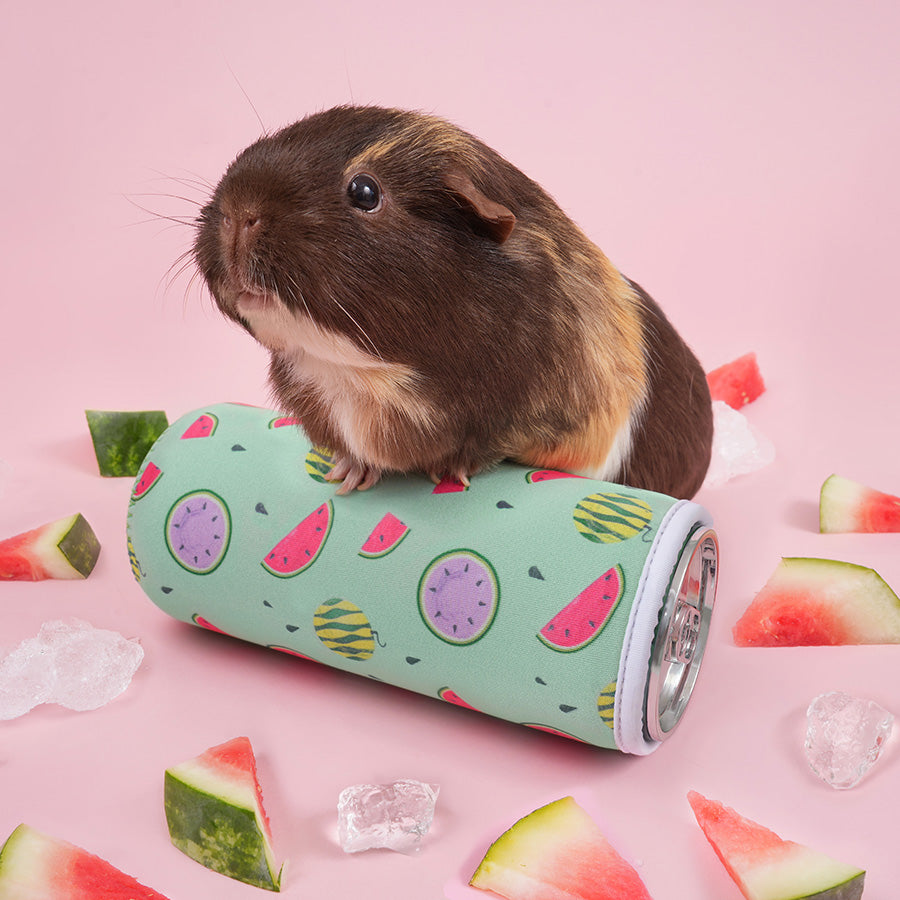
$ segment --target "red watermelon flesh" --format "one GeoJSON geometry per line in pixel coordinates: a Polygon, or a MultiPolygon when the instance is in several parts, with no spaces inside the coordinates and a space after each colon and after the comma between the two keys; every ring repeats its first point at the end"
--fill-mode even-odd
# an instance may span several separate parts
{"type": "Polygon", "coordinates": [[[586,476],[577,475],[567,472],[545,469],[543,470],[536,470],[529,472],[526,476],[526,480],[530,483],[539,483],[553,480],[573,478],[583,478],[586,476]]]}
{"type": "Polygon", "coordinates": [[[475,711],[479,711],[478,709],[464,700],[450,687],[442,687],[438,692],[438,696],[443,700],[452,704],[475,711]]]}
{"type": "Polygon", "coordinates": [[[516,823],[491,845],[470,881],[474,887],[492,891],[511,900],[647,900],[652,898],[634,868],[620,856],[585,810],[570,797],[565,797],[536,810],[516,823]]]}
{"type": "Polygon", "coordinates": [[[764,392],[765,386],[758,365],[755,353],[750,352],[731,362],[717,368],[706,374],[712,400],[724,401],[734,409],[738,409],[751,402],[764,392]]]}
{"type": "Polygon", "coordinates": [[[68,842],[48,836],[22,823],[13,831],[0,852],[0,897],[22,900],[56,900],[146,900],[167,900],[162,894],[141,884],[106,861],[68,842]]]}
{"type": "Polygon", "coordinates": [[[330,500],[318,507],[306,517],[281,540],[266,556],[262,563],[263,567],[273,574],[280,577],[291,577],[305,570],[317,559],[330,532],[333,516],[333,506],[330,500]]]}
{"type": "Polygon", "coordinates": [[[824,533],[858,532],[871,533],[900,532],[900,497],[876,490],[858,482],[833,474],[822,485],[820,496],[820,531],[824,533]]]}
{"type": "Polygon", "coordinates": [[[539,633],[540,640],[553,649],[563,651],[574,651],[582,648],[592,641],[600,632],[616,607],[624,592],[624,574],[620,565],[611,568],[582,591],[546,624],[539,633]]]}
{"type": "Polygon", "coordinates": [[[36,581],[48,579],[80,579],[88,577],[96,564],[101,549],[99,541],[86,519],[79,513],[46,524],[0,541],[0,580],[36,581]]]}
{"type": "Polygon", "coordinates": [[[900,599],[874,570],[850,563],[827,559],[805,558],[784,558],[764,587],[750,604],[733,628],[733,639],[738,646],[796,646],[900,643],[900,599]]]}
{"type": "Polygon", "coordinates": [[[849,866],[801,844],[784,840],[768,829],[740,815],[732,809],[692,791],[687,796],[698,823],[729,874],[748,900],[802,900],[809,897],[818,900],[857,900],[862,894],[865,872],[857,867],[849,866]]]}

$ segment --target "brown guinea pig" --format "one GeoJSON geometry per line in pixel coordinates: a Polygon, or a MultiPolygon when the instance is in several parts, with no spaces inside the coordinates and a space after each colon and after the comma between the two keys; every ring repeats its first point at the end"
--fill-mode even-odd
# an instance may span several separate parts
{"type": "Polygon", "coordinates": [[[311,441],[335,452],[334,481],[343,480],[340,493],[372,486],[383,472],[420,472],[462,480],[503,459],[576,473],[690,498],[702,483],[709,462],[712,436],[711,402],[703,369],[650,296],[618,271],[539,185],[474,137],[440,118],[395,109],[343,106],[315,114],[254,143],[235,158],[200,215],[194,253],[204,279],[223,313],[243,326],[271,352],[270,379],[280,408],[299,418],[311,441]]]}

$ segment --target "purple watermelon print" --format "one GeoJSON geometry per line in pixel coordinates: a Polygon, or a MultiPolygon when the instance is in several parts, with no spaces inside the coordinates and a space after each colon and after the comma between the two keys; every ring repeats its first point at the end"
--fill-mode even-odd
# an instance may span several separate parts
{"type": "Polygon", "coordinates": [[[226,554],[230,539],[230,517],[227,507],[222,499],[212,492],[200,490],[185,495],[176,502],[166,519],[165,532],[168,549],[177,562],[188,571],[197,574],[207,574],[217,568],[226,554]]]}
{"type": "Polygon", "coordinates": [[[500,593],[498,578],[492,566],[483,556],[470,550],[454,550],[438,556],[424,571],[419,584],[419,608],[425,624],[439,638],[453,645],[469,645],[481,639],[489,629],[496,615],[500,593]]]}

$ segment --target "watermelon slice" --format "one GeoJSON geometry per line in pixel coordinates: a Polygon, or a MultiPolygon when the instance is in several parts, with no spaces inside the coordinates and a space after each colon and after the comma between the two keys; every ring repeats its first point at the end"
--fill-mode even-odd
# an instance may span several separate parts
{"type": "Polygon", "coordinates": [[[106,861],[68,842],[45,835],[23,823],[14,830],[0,851],[0,897],[16,900],[93,900],[101,897],[105,900],[167,900],[162,894],[141,884],[106,861]]]}
{"type": "Polygon", "coordinates": [[[900,497],[879,491],[838,475],[831,475],[822,485],[820,496],[820,531],[824,533],[849,532],[877,533],[882,532],[900,532],[900,497]]]}
{"type": "Polygon", "coordinates": [[[330,500],[319,506],[288,533],[263,559],[262,566],[273,575],[286,578],[294,576],[306,570],[318,557],[330,532],[333,520],[333,505],[330,500]]]}
{"type": "Polygon", "coordinates": [[[441,494],[464,492],[469,490],[469,486],[455,478],[449,476],[445,476],[433,487],[432,494],[438,495],[441,494]]]}
{"type": "Polygon", "coordinates": [[[827,559],[807,558],[784,558],[773,574],[733,628],[733,639],[738,646],[781,646],[900,643],[900,599],[874,570],[850,563],[827,559]]]}
{"type": "Polygon", "coordinates": [[[135,501],[142,498],[159,480],[163,473],[155,463],[148,460],[143,471],[134,486],[132,492],[131,499],[135,501]]]}
{"type": "Polygon", "coordinates": [[[394,550],[409,533],[410,529],[393,514],[387,513],[379,522],[360,549],[359,555],[366,558],[373,559],[385,556],[394,550]]]}
{"type": "Polygon", "coordinates": [[[474,887],[492,891],[511,900],[538,900],[542,898],[558,898],[568,900],[650,900],[650,895],[634,868],[617,853],[585,810],[570,797],[565,797],[538,809],[517,822],[491,845],[470,881],[474,887]]]}
{"type": "Polygon", "coordinates": [[[218,424],[218,418],[214,415],[210,413],[204,413],[197,418],[181,435],[182,439],[202,438],[211,436],[215,431],[218,424]]]}
{"type": "Polygon", "coordinates": [[[535,470],[529,471],[526,475],[526,481],[532,484],[561,479],[578,478],[583,478],[586,476],[576,475],[571,473],[554,470],[544,469],[542,470],[535,470]]]}
{"type": "Polygon", "coordinates": [[[443,700],[452,704],[475,711],[479,711],[476,707],[470,704],[461,697],[448,685],[439,689],[437,693],[438,697],[443,700]]]}
{"type": "Polygon", "coordinates": [[[277,869],[271,843],[271,831],[257,775],[255,757],[248,737],[238,737],[207,750],[197,757],[166,770],[164,784],[165,813],[172,843],[189,857],[214,871],[240,881],[273,891],[279,891],[281,872],[277,869]]]}
{"type": "Polygon", "coordinates": [[[764,392],[765,386],[758,365],[755,353],[750,352],[731,362],[717,368],[706,374],[712,400],[719,400],[738,410],[745,405],[753,401],[764,392]]]}
{"type": "Polygon", "coordinates": [[[551,649],[566,652],[576,651],[584,647],[597,637],[615,609],[624,592],[624,574],[620,565],[612,567],[583,590],[546,624],[538,634],[539,639],[551,649]]]}
{"type": "Polygon", "coordinates": [[[721,861],[747,900],[802,900],[809,897],[818,900],[859,900],[863,891],[865,871],[837,861],[813,849],[791,841],[785,841],[769,829],[741,816],[733,810],[692,791],[688,798],[699,825],[721,861]]]}
{"type": "Polygon", "coordinates": [[[169,427],[165,411],[114,411],[86,410],[85,413],[101,477],[136,476],[146,455],[155,441],[169,427]]]}
{"type": "Polygon", "coordinates": [[[0,580],[82,579],[88,577],[96,564],[100,551],[100,543],[86,519],[80,513],[54,521],[0,541],[0,580]]]}

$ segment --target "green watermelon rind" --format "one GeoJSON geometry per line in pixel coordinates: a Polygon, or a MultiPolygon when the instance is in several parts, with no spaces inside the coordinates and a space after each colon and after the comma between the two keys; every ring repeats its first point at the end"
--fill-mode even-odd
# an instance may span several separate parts
{"type": "Polygon", "coordinates": [[[169,835],[174,846],[193,860],[218,873],[242,882],[273,891],[280,891],[280,871],[274,862],[274,854],[252,797],[239,789],[235,791],[226,779],[217,779],[214,775],[190,762],[165,770],[164,783],[164,806],[169,835]]]}
{"type": "Polygon", "coordinates": [[[484,556],[468,548],[458,548],[444,552],[432,560],[422,573],[417,590],[419,612],[424,623],[430,632],[444,642],[454,647],[468,646],[482,639],[490,629],[496,617],[500,602],[500,581],[494,566],[484,556]],[[433,625],[424,608],[423,589],[430,575],[436,566],[445,560],[461,554],[465,554],[473,557],[484,566],[493,582],[493,606],[485,622],[475,634],[465,640],[453,640],[433,625]]]}
{"type": "Polygon", "coordinates": [[[207,575],[217,570],[227,555],[230,543],[232,530],[231,525],[231,515],[228,505],[220,495],[213,491],[207,489],[191,490],[181,496],[171,507],[165,521],[164,531],[166,546],[171,556],[179,566],[192,574],[199,575],[207,575]],[[207,569],[202,569],[190,566],[179,557],[171,543],[169,535],[169,524],[174,513],[185,499],[194,496],[210,496],[222,506],[227,522],[227,534],[218,558],[213,566],[207,569]]]}
{"type": "Polygon", "coordinates": [[[85,413],[100,475],[104,477],[135,477],[140,469],[141,464],[152,446],[168,427],[166,412],[160,410],[138,411],[113,411],[87,409],[85,413]]]}
{"type": "Polygon", "coordinates": [[[334,504],[329,500],[315,508],[312,512],[286,533],[264,557],[260,564],[269,574],[282,579],[295,577],[308,569],[320,556],[332,530],[334,519],[334,504]],[[321,508],[327,508],[326,525],[315,552],[300,566],[289,571],[281,572],[267,564],[266,560],[277,548],[285,540],[311,516],[315,514],[321,508]]]}
{"type": "Polygon", "coordinates": [[[570,653],[578,651],[586,647],[596,639],[604,629],[614,613],[625,593],[625,575],[621,564],[615,564],[605,574],[593,582],[555,614],[537,634],[538,639],[548,648],[561,653],[570,653]],[[568,646],[564,646],[553,641],[543,634],[544,630],[557,618],[576,603],[581,594],[591,589],[600,579],[614,571],[618,579],[618,588],[617,595],[601,622],[596,625],[592,633],[581,642],[568,646]]]}

